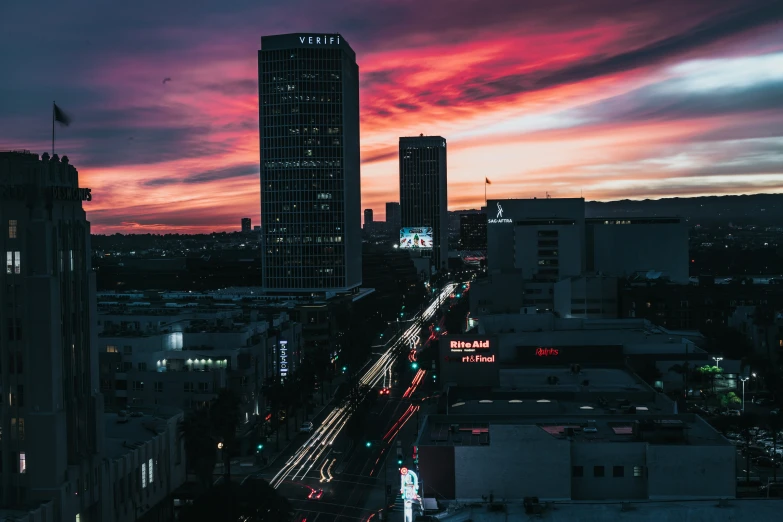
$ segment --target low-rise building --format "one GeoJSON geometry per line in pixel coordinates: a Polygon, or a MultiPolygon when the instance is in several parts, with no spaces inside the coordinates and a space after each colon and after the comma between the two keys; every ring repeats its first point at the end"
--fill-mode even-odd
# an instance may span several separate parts
{"type": "Polygon", "coordinates": [[[439,414],[428,416],[422,425],[415,448],[423,496],[440,500],[479,501],[493,498],[497,501],[519,501],[529,496],[543,500],[579,500],[583,501],[730,498],[736,495],[736,451],[734,446],[697,415],[677,414],[675,404],[630,373],[618,369],[561,367],[500,369],[500,387],[489,388],[449,387],[443,396],[439,414]]]}

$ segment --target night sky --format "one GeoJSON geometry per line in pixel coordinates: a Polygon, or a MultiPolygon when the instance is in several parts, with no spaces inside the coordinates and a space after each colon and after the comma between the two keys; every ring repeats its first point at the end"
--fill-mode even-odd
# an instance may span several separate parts
{"type": "Polygon", "coordinates": [[[241,216],[260,220],[257,91],[257,53],[262,35],[292,32],[341,33],[357,53],[361,77],[362,208],[373,208],[377,219],[384,219],[384,202],[397,200],[397,137],[435,133],[449,140],[449,209],[476,208],[483,204],[483,177],[490,178],[489,197],[579,197],[596,200],[783,191],[783,2],[762,0],[478,0],[232,0],[228,1],[140,0],[121,2],[35,0],[2,3],[0,17],[0,150],[27,149],[40,154],[51,149],[52,99],[74,118],[71,127],[58,129],[57,154],[67,154],[80,173],[81,185],[91,187],[94,199],[85,205],[95,232],[202,232],[239,229],[241,216]]]}

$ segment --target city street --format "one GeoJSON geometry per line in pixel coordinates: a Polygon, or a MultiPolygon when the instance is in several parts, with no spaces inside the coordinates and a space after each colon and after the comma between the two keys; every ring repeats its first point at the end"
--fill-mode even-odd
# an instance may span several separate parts
{"type": "MultiPolygon", "coordinates": [[[[422,369],[417,371],[412,369],[401,372],[398,386],[392,386],[390,395],[380,396],[365,421],[364,438],[350,450],[343,430],[351,414],[343,407],[327,409],[313,421],[316,428],[311,434],[298,434],[295,439],[267,470],[255,474],[266,479],[292,502],[297,512],[297,521],[367,520],[386,503],[386,484],[390,484],[393,492],[398,489],[396,441],[400,439],[403,455],[410,461],[410,447],[415,437],[418,405],[411,404],[411,396],[427,372],[422,369]]],[[[390,385],[390,376],[398,358],[412,339],[418,339],[426,322],[431,319],[440,304],[445,303],[456,285],[451,283],[445,288],[388,349],[369,365],[360,378],[360,382],[373,388],[371,393],[378,393],[384,384],[390,385]]]]}

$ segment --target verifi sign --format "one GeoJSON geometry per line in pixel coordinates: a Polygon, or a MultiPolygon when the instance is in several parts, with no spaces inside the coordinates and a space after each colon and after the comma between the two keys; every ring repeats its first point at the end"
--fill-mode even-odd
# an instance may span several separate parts
{"type": "Polygon", "coordinates": [[[340,44],[340,36],[325,36],[300,36],[299,38],[301,43],[304,44],[306,43],[312,45],[325,45],[340,44]]]}

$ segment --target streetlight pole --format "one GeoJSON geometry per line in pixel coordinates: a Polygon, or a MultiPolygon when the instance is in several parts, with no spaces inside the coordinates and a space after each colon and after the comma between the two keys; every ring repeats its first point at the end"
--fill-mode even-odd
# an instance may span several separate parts
{"type": "Polygon", "coordinates": [[[744,414],[745,408],[745,382],[750,379],[748,378],[750,377],[743,377],[745,378],[740,378],[740,379],[742,383],[742,411],[744,414]]]}
{"type": "Polygon", "coordinates": [[[715,360],[717,368],[720,368],[720,361],[724,360],[723,359],[723,357],[713,357],[712,356],[713,360],[715,360]]]}

